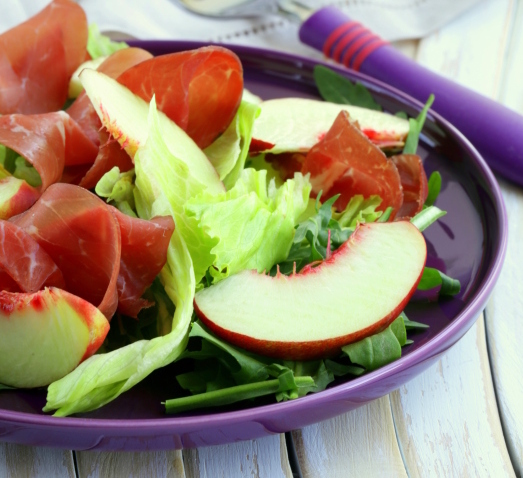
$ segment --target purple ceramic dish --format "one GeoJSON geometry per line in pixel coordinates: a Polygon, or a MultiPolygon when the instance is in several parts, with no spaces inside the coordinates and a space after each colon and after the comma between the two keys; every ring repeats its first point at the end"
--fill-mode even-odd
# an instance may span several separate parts
{"type": "MultiPolygon", "coordinates": [[[[484,161],[463,135],[437,114],[429,113],[419,147],[427,173],[438,170],[443,177],[443,188],[436,204],[449,213],[425,231],[429,265],[438,265],[451,276],[460,279],[462,286],[460,294],[454,298],[437,302],[421,301],[411,302],[406,310],[408,318],[430,324],[430,329],[412,336],[415,343],[404,348],[402,358],[380,369],[357,378],[335,383],[327,390],[292,401],[277,403],[258,401],[231,407],[172,416],[165,416],[161,402],[173,397],[176,389],[172,365],[156,371],[144,381],[111,403],[95,411],[75,417],[57,418],[42,413],[41,409],[45,403],[45,391],[0,391],[0,440],[28,445],[51,446],[73,449],[135,450],[185,448],[221,444],[289,431],[347,412],[390,392],[420,373],[436,361],[441,354],[460,339],[474,322],[484,307],[500,272],[506,247],[507,223],[501,193],[494,177],[484,161]]],[[[243,62],[246,87],[264,99],[291,96],[319,98],[312,77],[312,69],[317,62],[286,54],[246,47],[230,46],[243,62]]],[[[368,77],[341,68],[331,67],[338,73],[365,84],[388,112],[403,110],[413,117],[421,110],[421,104],[402,93],[368,77]]],[[[203,45],[195,42],[156,42],[134,42],[156,55],[170,52],[196,48],[203,45]]]]}

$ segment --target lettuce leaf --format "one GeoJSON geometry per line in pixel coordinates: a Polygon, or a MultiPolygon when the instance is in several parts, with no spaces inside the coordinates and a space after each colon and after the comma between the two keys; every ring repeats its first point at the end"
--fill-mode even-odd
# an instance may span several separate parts
{"type": "MultiPolygon", "coordinates": [[[[188,167],[184,162],[171,154],[163,141],[156,110],[154,99],[150,107],[148,141],[135,154],[136,174],[136,192],[140,199],[140,217],[147,219],[157,215],[170,215],[174,217],[176,225],[167,253],[167,262],[159,275],[167,294],[176,307],[172,322],[164,332],[168,334],[149,340],[141,340],[111,352],[91,357],[65,377],[51,384],[48,389],[47,402],[44,411],[56,410],[55,415],[63,416],[95,409],[109,402],[142,380],[153,371],[170,363],[180,356],[186,347],[188,339],[188,331],[192,316],[195,287],[195,279],[191,256],[177,221],[181,216],[184,202],[205,187],[195,178],[188,175],[188,167]]],[[[179,129],[179,141],[187,141],[185,133],[179,129]]]]}
{"type": "Polygon", "coordinates": [[[98,196],[106,199],[106,201],[116,207],[122,212],[131,216],[136,217],[134,195],[134,179],[135,173],[134,169],[121,173],[119,169],[116,165],[111,170],[104,174],[95,187],[95,191],[98,196]]]}
{"type": "Polygon", "coordinates": [[[197,224],[201,239],[205,236],[211,239],[214,243],[210,253],[215,258],[207,266],[212,266],[209,271],[215,282],[244,269],[256,269],[260,272],[270,268],[276,263],[287,257],[294,237],[294,228],[298,218],[307,206],[311,188],[308,178],[297,173],[293,179],[287,181],[278,189],[272,181],[267,184],[266,172],[249,168],[242,171],[240,177],[232,189],[224,193],[215,195],[205,192],[187,202],[185,206],[185,214],[197,224]]]}
{"type": "Polygon", "coordinates": [[[224,181],[225,186],[229,189],[234,185],[245,165],[251,139],[254,122],[261,110],[259,106],[245,101],[242,101],[235,117],[225,132],[213,143],[204,150],[205,153],[219,174],[220,179],[224,181]]]}
{"type": "Polygon", "coordinates": [[[92,59],[108,56],[118,50],[126,48],[129,46],[124,42],[117,42],[113,41],[107,36],[100,33],[97,25],[93,23],[88,28],[88,33],[87,50],[92,59]]]}

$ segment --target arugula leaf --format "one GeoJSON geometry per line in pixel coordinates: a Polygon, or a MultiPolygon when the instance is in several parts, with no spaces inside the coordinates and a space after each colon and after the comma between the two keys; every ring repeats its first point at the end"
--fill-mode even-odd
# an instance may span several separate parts
{"type": "Polygon", "coordinates": [[[409,118],[409,132],[406,139],[405,144],[403,151],[403,154],[416,154],[417,149],[419,140],[419,136],[422,130],[426,117],[428,110],[433,103],[435,98],[433,94],[431,94],[422,110],[419,114],[417,118],[409,118]]]}
{"type": "Polygon", "coordinates": [[[429,325],[410,320],[403,311],[400,316],[402,316],[406,331],[413,330],[425,329],[429,328],[429,325]]]}
{"type": "Polygon", "coordinates": [[[439,194],[441,190],[442,180],[441,176],[439,172],[435,171],[431,175],[428,181],[428,192],[426,200],[424,206],[428,207],[433,205],[439,194]]]}
{"type": "Polygon", "coordinates": [[[0,383],[0,390],[6,390],[13,389],[15,388],[5,385],[4,385],[0,383]]]}
{"type": "Polygon", "coordinates": [[[446,296],[452,296],[457,294],[460,292],[461,286],[459,280],[451,278],[442,272],[434,268],[429,267],[425,267],[420,281],[418,285],[418,290],[429,290],[440,286],[439,295],[446,296]]]}
{"type": "Polygon", "coordinates": [[[199,321],[195,321],[192,325],[191,331],[188,337],[193,338],[198,337],[202,339],[200,350],[186,350],[179,359],[189,358],[197,360],[205,360],[210,358],[214,361],[220,362],[229,372],[235,383],[246,383],[264,380],[270,376],[267,369],[268,362],[266,358],[262,358],[258,356],[254,357],[248,353],[218,338],[205,329],[199,321]]]}
{"type": "Polygon", "coordinates": [[[346,241],[360,222],[373,222],[380,218],[382,213],[376,209],[382,201],[377,195],[364,200],[362,195],[357,195],[352,198],[344,211],[339,213],[333,212],[333,205],[339,195],[333,196],[319,207],[321,193],[316,199],[316,214],[309,217],[297,225],[292,245],[287,258],[272,268],[270,274],[275,276],[279,268],[280,273],[288,275],[294,272],[298,272],[308,264],[327,258],[327,250],[334,251],[346,241]]]}
{"type": "Polygon", "coordinates": [[[316,85],[323,99],[330,102],[340,104],[348,104],[362,107],[373,110],[382,111],[382,107],[375,101],[367,88],[360,83],[354,84],[348,79],[342,76],[328,68],[321,65],[314,66],[313,74],[316,85]]]}
{"type": "Polygon", "coordinates": [[[401,347],[406,344],[406,336],[405,325],[401,314],[391,325],[381,332],[373,335],[355,343],[344,346],[342,350],[349,358],[352,363],[363,366],[367,371],[371,371],[381,367],[401,357],[401,347]]]}

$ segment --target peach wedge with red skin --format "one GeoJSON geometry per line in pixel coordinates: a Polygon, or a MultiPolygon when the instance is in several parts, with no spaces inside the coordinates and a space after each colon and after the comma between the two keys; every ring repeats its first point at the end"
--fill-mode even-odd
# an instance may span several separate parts
{"type": "Polygon", "coordinates": [[[25,181],[9,175],[0,179],[0,219],[8,219],[27,210],[37,201],[40,195],[39,191],[31,186],[25,181]]]}
{"type": "Polygon", "coordinates": [[[102,344],[109,330],[109,323],[103,314],[94,306],[88,302],[63,290],[51,287],[34,293],[20,293],[0,292],[0,383],[17,388],[33,388],[47,385],[71,372],[80,363],[95,353],[102,344]]]}
{"type": "Polygon", "coordinates": [[[347,241],[326,260],[315,267],[307,267],[300,273],[289,276],[280,275],[273,277],[251,271],[243,271],[197,293],[195,299],[195,309],[202,322],[219,337],[237,346],[259,354],[283,359],[304,360],[329,357],[339,353],[341,347],[381,331],[397,318],[414,292],[423,272],[426,258],[426,243],[420,231],[407,220],[390,223],[376,223],[360,225],[347,241]]]}

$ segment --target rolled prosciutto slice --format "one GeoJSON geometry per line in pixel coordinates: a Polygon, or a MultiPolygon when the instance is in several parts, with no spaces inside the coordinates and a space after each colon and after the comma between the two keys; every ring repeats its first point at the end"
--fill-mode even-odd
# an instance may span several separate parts
{"type": "Polygon", "coordinates": [[[141,298],[146,289],[150,286],[165,264],[167,259],[167,250],[174,228],[174,221],[170,216],[156,217],[150,220],[144,220],[130,217],[113,208],[114,213],[120,226],[121,242],[122,248],[120,270],[117,284],[119,300],[118,305],[118,312],[136,318],[141,309],[152,306],[154,304],[141,298]]]}
{"type": "Polygon", "coordinates": [[[41,193],[52,184],[59,181],[62,176],[65,164],[75,165],[92,163],[97,154],[98,149],[88,138],[68,114],[62,111],[33,115],[12,114],[0,117],[0,143],[13,150],[33,165],[40,175],[42,183],[39,189],[41,193]]]}
{"type": "MultiPolygon", "coordinates": [[[[83,91],[67,110],[69,114],[79,125],[92,142],[100,149],[94,159],[91,167],[78,176],[71,173],[70,168],[66,172],[66,182],[74,182],[87,189],[92,189],[106,172],[116,166],[123,172],[127,171],[133,167],[132,160],[116,141],[111,142],[107,132],[102,128],[102,124],[87,95],[83,91]]],[[[113,78],[117,77],[129,68],[152,57],[151,53],[139,48],[126,48],[115,52],[96,69],[113,78]]]]}
{"type": "Polygon", "coordinates": [[[397,214],[397,218],[411,218],[422,210],[424,204],[428,194],[428,184],[426,175],[420,156],[413,154],[403,154],[390,157],[398,170],[403,190],[403,203],[397,214]]]}
{"type": "Polygon", "coordinates": [[[65,283],[61,272],[54,261],[34,239],[21,228],[9,221],[0,221],[0,291],[33,293],[46,286],[64,287],[65,283]]]}
{"type": "Polygon", "coordinates": [[[389,159],[355,126],[350,121],[347,113],[343,110],[337,117],[334,123],[323,139],[318,142],[307,154],[302,167],[302,174],[310,173],[313,192],[317,195],[322,189],[324,199],[340,194],[335,204],[338,210],[344,210],[353,195],[361,194],[365,197],[378,194],[383,200],[378,209],[383,211],[389,207],[393,208],[391,219],[397,214],[403,202],[403,193],[399,173],[394,163],[389,159]]]}
{"type": "Polygon", "coordinates": [[[46,8],[23,23],[0,35],[0,114],[21,113],[30,114],[56,111],[62,107],[67,97],[69,78],[76,69],[85,59],[88,32],[86,16],[82,8],[72,0],[53,0],[46,8]]]}
{"type": "Polygon", "coordinates": [[[209,145],[229,126],[240,104],[243,91],[243,72],[241,64],[236,55],[227,49],[215,46],[210,46],[194,50],[162,55],[143,62],[127,70],[118,77],[118,81],[147,102],[155,95],[157,107],[185,131],[202,149],[209,145]]]}
{"type": "Polygon", "coordinates": [[[65,290],[86,300],[96,306],[109,320],[114,314],[118,305],[117,286],[121,253],[120,227],[109,206],[96,196],[85,189],[73,185],[58,183],[49,187],[31,209],[10,219],[12,223],[21,228],[38,243],[56,264],[62,273],[65,283],[65,290]]]}

